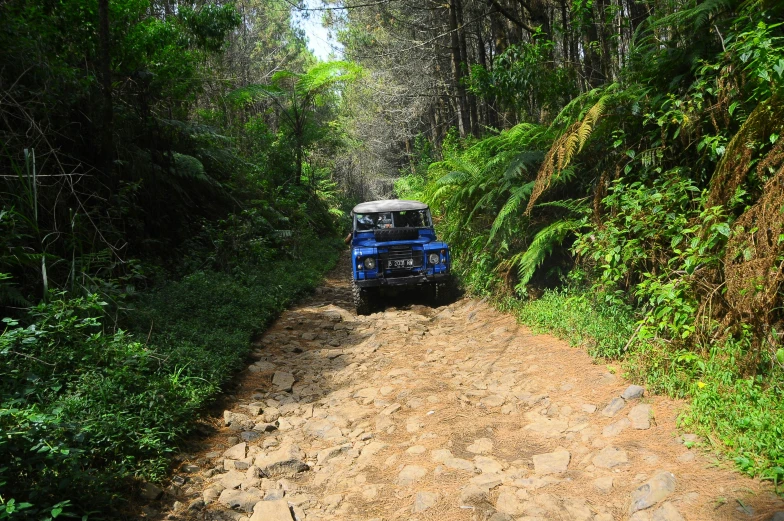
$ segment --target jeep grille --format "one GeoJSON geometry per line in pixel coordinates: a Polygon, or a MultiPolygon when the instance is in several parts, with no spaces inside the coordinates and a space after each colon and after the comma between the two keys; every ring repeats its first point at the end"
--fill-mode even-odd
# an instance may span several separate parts
{"type": "MultiPolygon", "coordinates": [[[[389,260],[394,260],[413,259],[413,268],[421,268],[424,263],[424,254],[423,250],[414,250],[409,246],[390,246],[388,252],[383,252],[379,253],[380,266],[386,271],[389,260]]],[[[408,271],[408,269],[404,269],[401,271],[408,271]]]]}

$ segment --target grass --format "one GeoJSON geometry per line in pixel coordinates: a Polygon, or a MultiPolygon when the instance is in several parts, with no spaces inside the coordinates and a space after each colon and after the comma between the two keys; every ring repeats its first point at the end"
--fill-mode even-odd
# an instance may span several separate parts
{"type": "Polygon", "coordinates": [[[0,442],[0,519],[42,519],[69,515],[94,519],[116,519],[128,492],[128,479],[135,477],[156,481],[168,474],[170,456],[193,427],[196,418],[246,360],[250,339],[264,328],[293,301],[314,288],[339,257],[340,241],[313,238],[298,256],[236,267],[231,272],[199,271],[139,297],[125,324],[127,331],[112,328],[98,296],[75,299],[61,295],[32,310],[29,325],[8,321],[0,339],[0,442]]]}

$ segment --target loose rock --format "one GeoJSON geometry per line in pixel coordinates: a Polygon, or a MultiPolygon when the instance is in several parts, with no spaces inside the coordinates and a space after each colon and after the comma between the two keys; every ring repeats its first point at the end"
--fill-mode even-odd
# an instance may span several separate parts
{"type": "Polygon", "coordinates": [[[255,466],[259,467],[264,475],[271,477],[294,477],[299,473],[308,470],[308,466],[301,458],[301,452],[298,446],[294,445],[286,445],[275,451],[269,454],[256,457],[254,461],[255,466]]]}
{"type": "Polygon", "coordinates": [[[149,500],[156,500],[160,498],[163,494],[163,490],[159,487],[151,483],[144,483],[141,488],[140,494],[142,498],[149,500]]]}
{"type": "Polygon", "coordinates": [[[650,420],[653,414],[652,408],[646,404],[639,404],[632,408],[628,416],[634,429],[645,430],[650,428],[650,420]]]}
{"type": "Polygon", "coordinates": [[[256,503],[262,500],[261,494],[256,493],[230,489],[224,489],[221,493],[218,499],[219,502],[231,508],[250,513],[252,512],[256,503]]]}
{"type": "Polygon", "coordinates": [[[630,509],[630,513],[649,508],[665,499],[675,491],[676,483],[676,478],[671,472],[665,471],[661,471],[648,481],[636,489],[632,494],[632,503],[630,509]]]}
{"type": "Polygon", "coordinates": [[[412,512],[417,513],[422,512],[431,508],[436,504],[439,498],[438,494],[434,492],[426,492],[418,492],[415,497],[414,504],[412,508],[412,512]]]}
{"type": "Polygon", "coordinates": [[[280,371],[276,371],[274,374],[272,383],[275,387],[277,391],[290,392],[294,383],[296,381],[293,375],[290,373],[280,371]]]}
{"type": "Polygon", "coordinates": [[[593,464],[597,467],[610,469],[620,465],[628,463],[628,457],[626,451],[611,446],[607,446],[600,451],[592,460],[593,464]]]}
{"type": "Polygon", "coordinates": [[[644,388],[640,386],[636,385],[630,385],[620,396],[625,400],[630,400],[639,398],[643,396],[644,392],[644,388]]]}
{"type": "Polygon", "coordinates": [[[290,511],[288,504],[285,500],[278,500],[274,501],[261,501],[256,504],[253,509],[253,514],[250,519],[250,521],[292,521],[293,518],[290,511]]]}
{"type": "Polygon", "coordinates": [[[397,483],[402,486],[408,486],[418,481],[426,475],[427,471],[424,467],[413,465],[409,465],[404,467],[402,471],[398,474],[397,483]]]}
{"type": "Polygon", "coordinates": [[[555,452],[536,455],[533,456],[533,460],[536,474],[542,474],[542,475],[563,473],[566,472],[571,457],[569,452],[564,450],[560,450],[555,452]]]}
{"type": "Polygon", "coordinates": [[[609,417],[613,417],[625,406],[625,402],[623,398],[616,397],[612,399],[608,405],[602,410],[602,415],[609,417]]]}

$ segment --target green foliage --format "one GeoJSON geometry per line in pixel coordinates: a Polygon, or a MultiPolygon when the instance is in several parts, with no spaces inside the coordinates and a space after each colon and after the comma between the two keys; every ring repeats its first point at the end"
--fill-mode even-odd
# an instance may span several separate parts
{"type": "Polygon", "coordinates": [[[0,440],[0,483],[4,483],[4,515],[36,520],[55,510],[80,515],[98,511],[107,516],[118,506],[124,484],[132,475],[159,481],[169,470],[168,456],[175,450],[181,437],[188,433],[203,406],[216,396],[222,384],[239,368],[248,351],[251,337],[266,326],[287,304],[315,286],[337,259],[338,247],[333,239],[320,240],[308,235],[297,240],[309,246],[291,256],[249,255],[229,273],[208,270],[196,272],[137,299],[128,324],[132,333],[108,328],[112,320],[103,312],[108,305],[96,295],[72,299],[61,293],[32,309],[27,325],[7,318],[0,340],[0,425],[5,435],[0,440]]]}
{"type": "Polygon", "coordinates": [[[537,331],[552,333],[567,340],[573,345],[587,347],[592,356],[612,358],[621,356],[628,339],[634,329],[634,316],[629,307],[611,306],[598,301],[588,292],[564,289],[565,290],[548,290],[539,299],[526,303],[515,300],[508,300],[503,305],[510,308],[521,322],[532,327],[537,331]]]}
{"type": "Polygon", "coordinates": [[[298,157],[290,126],[269,104],[269,96],[251,106],[232,102],[231,92],[272,70],[285,68],[293,73],[276,75],[281,89],[307,99],[307,145],[328,157],[343,144],[326,124],[340,100],[335,89],[358,71],[352,64],[316,66],[302,74],[302,64],[312,61],[281,2],[200,2],[189,6],[139,0],[109,1],[108,40],[100,30],[98,3],[93,0],[11,0],[0,4],[0,173],[0,317],[6,317],[0,335],[0,519],[45,519],[70,516],[116,519],[136,477],[159,481],[170,471],[168,458],[200,413],[244,359],[250,338],[295,298],[312,288],[337,257],[333,238],[343,220],[344,198],[331,181],[331,162],[298,157]],[[305,160],[308,185],[289,183],[305,160]],[[302,78],[302,95],[290,83],[291,78],[302,78]],[[283,56],[270,63],[250,54],[283,56]],[[248,46],[249,31],[261,40],[248,46]]]}
{"type": "MultiPolygon", "coordinates": [[[[780,211],[779,177],[784,166],[780,102],[784,65],[781,20],[749,3],[718,1],[686,2],[671,10],[661,9],[640,24],[629,62],[621,69],[620,80],[576,96],[568,87],[541,93],[535,82],[562,81],[539,71],[548,61],[548,42],[540,38],[497,59],[492,74],[476,69],[473,89],[487,98],[505,94],[491,89],[495,82],[520,82],[504,102],[530,122],[479,140],[444,140],[443,160],[430,165],[426,179],[410,176],[397,184],[398,190],[426,200],[434,207],[438,231],[454,245],[455,266],[469,291],[494,297],[502,307],[513,310],[521,321],[585,345],[596,356],[622,359],[633,380],[646,381],[650,389],[693,400],[683,425],[713,436],[744,471],[778,481],[784,477],[781,426],[775,423],[784,408],[781,287],[780,211]]],[[[578,24],[594,24],[591,1],[572,3],[578,24]]]]}
{"type": "Polygon", "coordinates": [[[555,42],[547,39],[541,32],[533,35],[530,42],[510,46],[494,60],[493,67],[488,70],[480,65],[472,65],[470,90],[479,96],[498,100],[504,108],[522,111],[522,120],[539,122],[563,108],[577,93],[574,71],[571,67],[558,65],[554,66],[552,59],[555,42]]]}

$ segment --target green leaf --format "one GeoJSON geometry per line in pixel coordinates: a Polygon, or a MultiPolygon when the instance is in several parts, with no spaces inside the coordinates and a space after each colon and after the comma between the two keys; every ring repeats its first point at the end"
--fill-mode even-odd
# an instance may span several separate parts
{"type": "Polygon", "coordinates": [[[740,102],[736,101],[729,106],[728,111],[731,116],[732,116],[734,112],[739,104],[739,103],[740,102]]]}
{"type": "Polygon", "coordinates": [[[779,348],[776,352],[776,358],[779,363],[783,365],[784,365],[784,349],[779,348]]]}

